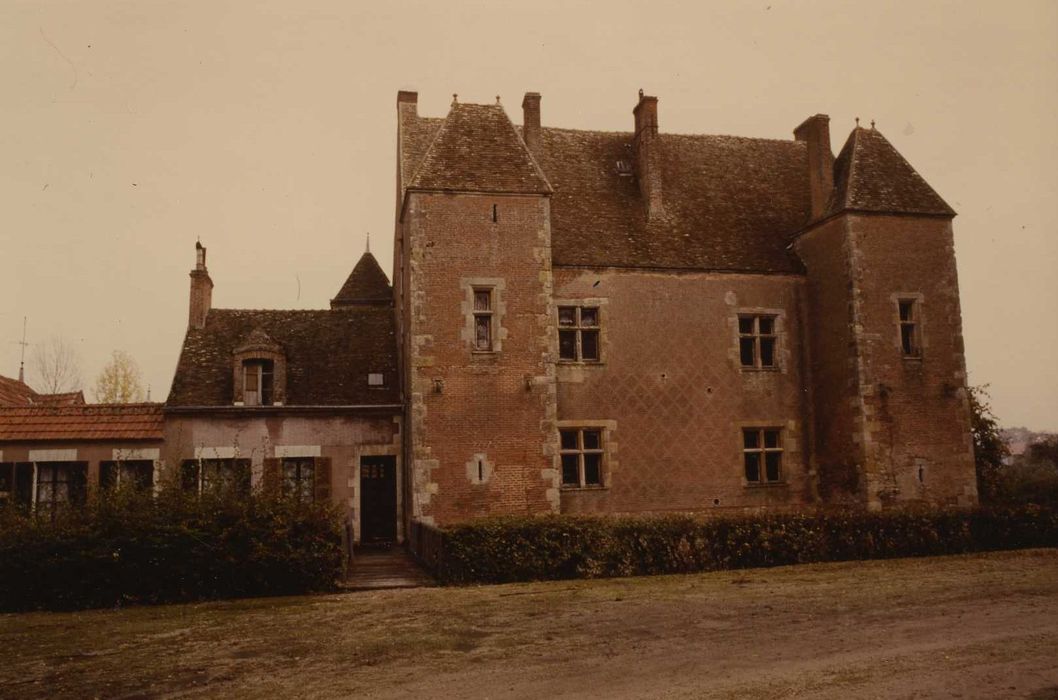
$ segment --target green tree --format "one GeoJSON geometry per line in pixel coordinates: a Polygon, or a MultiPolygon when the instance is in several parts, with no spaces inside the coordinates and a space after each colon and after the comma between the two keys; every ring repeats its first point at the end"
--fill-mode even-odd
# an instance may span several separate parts
{"type": "Polygon", "coordinates": [[[137,362],[127,353],[120,350],[114,350],[111,359],[98,376],[95,385],[95,400],[100,403],[132,403],[142,401],[144,392],[142,386],[141,375],[137,362]]]}
{"type": "Polygon", "coordinates": [[[971,413],[971,428],[973,440],[978,487],[982,501],[989,501],[994,498],[998,479],[1003,466],[1004,459],[1010,454],[1009,448],[1003,439],[997,418],[992,411],[987,385],[969,387],[969,397],[971,413]]]}

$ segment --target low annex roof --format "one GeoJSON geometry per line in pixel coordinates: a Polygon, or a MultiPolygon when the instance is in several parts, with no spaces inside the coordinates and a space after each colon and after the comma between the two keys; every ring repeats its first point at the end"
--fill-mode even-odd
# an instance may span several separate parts
{"type": "Polygon", "coordinates": [[[210,309],[203,329],[189,328],[185,337],[171,391],[166,402],[167,407],[232,406],[234,401],[233,353],[254,333],[265,334],[280,347],[286,358],[285,406],[339,406],[397,404],[399,400],[396,372],[396,347],[394,314],[391,307],[365,305],[331,310],[254,310],[210,309]],[[384,373],[384,387],[368,387],[367,373],[384,373]]]}
{"type": "Polygon", "coordinates": [[[0,440],[5,442],[120,440],[161,440],[163,436],[163,422],[162,405],[157,403],[141,403],[137,404],[95,404],[64,406],[29,406],[0,408],[0,440]]]}
{"type": "Polygon", "coordinates": [[[35,405],[64,406],[81,405],[85,404],[83,392],[79,391],[49,394],[39,394],[25,383],[16,379],[0,376],[0,407],[9,406],[26,406],[35,405]]]}

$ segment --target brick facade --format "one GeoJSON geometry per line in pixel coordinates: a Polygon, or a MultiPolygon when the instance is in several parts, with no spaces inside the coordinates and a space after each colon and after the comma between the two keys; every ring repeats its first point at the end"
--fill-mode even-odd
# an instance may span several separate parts
{"type": "Polygon", "coordinates": [[[447,119],[419,118],[413,92],[398,97],[398,192],[394,275],[405,404],[410,517],[441,525],[496,513],[626,513],[780,509],[838,505],[876,509],[910,503],[972,505],[976,497],[950,209],[874,128],[854,130],[837,159],[830,151],[829,118],[816,114],[799,126],[792,142],[665,134],[658,129],[657,98],[640,95],[629,135],[542,128],[539,94],[526,94],[524,141],[499,106],[454,104],[447,119]],[[559,341],[560,307],[598,309],[598,358],[562,357],[559,341]],[[474,352],[473,290],[479,285],[496,289],[496,353],[474,352]],[[766,366],[748,367],[740,351],[740,318],[765,318],[776,347],[766,366]],[[914,357],[902,348],[901,301],[914,300],[914,357]],[[571,431],[588,430],[602,472],[585,480],[584,441],[571,431]],[[776,460],[750,439],[781,453],[764,479],[751,460],[776,460]],[[564,483],[563,464],[579,465],[581,484],[564,483]]]}

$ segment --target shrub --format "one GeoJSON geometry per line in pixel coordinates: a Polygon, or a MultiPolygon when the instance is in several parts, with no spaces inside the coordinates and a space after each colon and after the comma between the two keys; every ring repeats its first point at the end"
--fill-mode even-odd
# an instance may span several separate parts
{"type": "Polygon", "coordinates": [[[343,566],[340,520],[335,510],[329,505],[300,506],[287,499],[257,497],[242,499],[204,496],[200,499],[168,489],[157,497],[125,490],[101,496],[84,508],[62,512],[53,523],[9,507],[0,512],[0,610],[69,609],[263,595],[293,594],[333,588],[343,566]]]}
{"type": "Polygon", "coordinates": [[[1042,546],[1058,546],[1058,511],[1031,506],[1007,510],[948,510],[869,513],[860,511],[719,518],[685,516],[604,518],[567,516],[489,518],[440,530],[442,542],[435,573],[445,583],[484,583],[681,573],[830,561],[935,555],[1042,546]]]}

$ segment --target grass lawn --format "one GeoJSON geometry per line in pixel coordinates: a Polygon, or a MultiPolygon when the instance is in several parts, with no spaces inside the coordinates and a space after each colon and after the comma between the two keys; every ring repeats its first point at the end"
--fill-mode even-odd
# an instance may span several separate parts
{"type": "Polygon", "coordinates": [[[69,613],[0,615],[0,644],[5,652],[0,669],[0,697],[423,697],[726,697],[749,698],[794,697],[1058,697],[1058,550],[1030,550],[1010,553],[798,566],[692,575],[460,588],[432,588],[69,613]]]}

